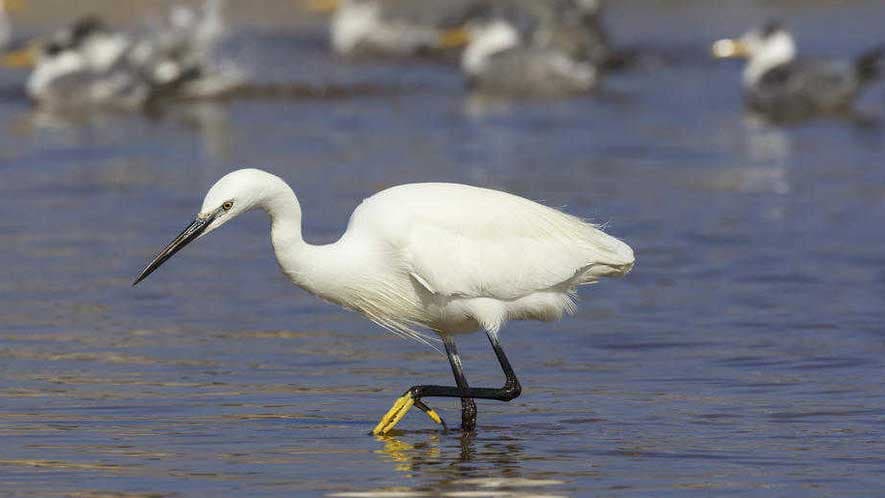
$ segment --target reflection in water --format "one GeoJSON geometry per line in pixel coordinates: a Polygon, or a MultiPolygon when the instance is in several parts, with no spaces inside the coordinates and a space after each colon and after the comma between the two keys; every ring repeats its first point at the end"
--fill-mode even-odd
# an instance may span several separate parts
{"type": "Polygon", "coordinates": [[[202,148],[209,158],[215,161],[222,161],[229,158],[233,146],[231,128],[229,106],[224,103],[208,101],[193,101],[191,102],[182,102],[159,109],[157,116],[162,119],[170,119],[174,122],[182,123],[195,131],[200,137],[202,148]]]}
{"type": "Polygon", "coordinates": [[[735,142],[734,136],[738,136],[736,145],[741,152],[724,167],[710,169],[702,176],[704,180],[696,184],[713,191],[724,191],[751,194],[776,193],[775,202],[782,204],[787,201],[784,197],[791,193],[792,189],[790,182],[790,166],[794,160],[790,136],[782,129],[749,119],[744,119],[741,129],[726,131],[726,140],[730,143],[735,142]]]}
{"type": "Polygon", "coordinates": [[[511,100],[481,95],[470,94],[464,98],[463,109],[464,114],[470,118],[477,119],[492,117],[498,115],[505,115],[511,113],[514,109],[514,102],[511,100]]]}
{"type": "Polygon", "coordinates": [[[788,174],[788,168],[792,155],[792,151],[790,138],[783,129],[765,124],[748,117],[744,122],[744,133],[746,154],[749,161],[748,167],[742,168],[737,191],[750,193],[767,192],[783,195],[789,194],[791,190],[788,174]]]}
{"type": "Polygon", "coordinates": [[[792,161],[792,144],[789,136],[782,128],[755,123],[747,118],[744,122],[747,155],[752,164],[744,172],[739,191],[753,193],[772,193],[777,195],[768,206],[763,215],[768,220],[774,222],[780,222],[784,219],[787,200],[786,196],[792,192],[789,173],[789,166],[792,161]]]}
{"type": "Polygon", "coordinates": [[[776,167],[783,167],[787,165],[792,155],[792,144],[789,136],[783,128],[772,126],[748,116],[744,121],[744,126],[748,156],[756,164],[770,165],[776,167]]]}
{"type": "Polygon", "coordinates": [[[376,436],[376,440],[384,445],[375,453],[394,465],[394,469],[408,479],[418,480],[421,484],[405,489],[386,489],[358,492],[339,493],[332,496],[407,496],[423,496],[426,492],[438,496],[526,496],[518,490],[525,488],[533,488],[532,496],[553,496],[539,493],[538,488],[563,485],[561,480],[525,477],[521,464],[525,456],[524,444],[517,440],[494,440],[478,438],[475,433],[459,433],[455,436],[450,434],[428,433],[423,441],[410,443],[395,436],[376,436]]]}
{"type": "Polygon", "coordinates": [[[390,459],[394,464],[395,471],[409,473],[415,470],[424,463],[431,461],[435,464],[439,462],[440,456],[439,442],[440,437],[437,433],[429,436],[426,442],[416,445],[411,444],[398,439],[392,436],[376,436],[376,440],[383,443],[384,447],[375,453],[383,455],[390,459]]]}
{"type": "MultiPolygon", "coordinates": [[[[17,134],[35,137],[39,143],[47,145],[84,146],[103,141],[120,133],[119,126],[123,121],[142,118],[142,115],[112,111],[96,111],[82,112],[49,110],[34,107],[13,120],[12,130],[17,134]]],[[[159,104],[147,110],[143,117],[160,124],[173,123],[187,126],[198,134],[203,150],[211,160],[221,161],[229,157],[232,145],[229,105],[221,102],[205,101],[182,101],[159,104]]]]}

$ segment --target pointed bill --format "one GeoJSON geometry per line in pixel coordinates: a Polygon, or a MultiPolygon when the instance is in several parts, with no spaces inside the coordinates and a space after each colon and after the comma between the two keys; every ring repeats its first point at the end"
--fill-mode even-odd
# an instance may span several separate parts
{"type": "Polygon", "coordinates": [[[161,251],[159,252],[151,262],[147,264],[132,284],[134,286],[143,280],[160,266],[188,244],[200,236],[208,227],[218,214],[213,212],[210,216],[198,217],[190,224],[172,241],[161,251]]]}

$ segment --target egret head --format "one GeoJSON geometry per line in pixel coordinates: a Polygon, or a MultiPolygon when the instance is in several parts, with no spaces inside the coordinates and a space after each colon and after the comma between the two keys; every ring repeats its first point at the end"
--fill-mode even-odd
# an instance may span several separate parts
{"type": "Polygon", "coordinates": [[[241,169],[225,175],[211,187],[204,200],[201,208],[195,219],[146,266],[132,284],[137,285],[172,256],[191,242],[215,230],[242,213],[249,211],[260,205],[277,192],[281,185],[286,191],[291,192],[282,180],[274,175],[258,169],[241,169]]]}

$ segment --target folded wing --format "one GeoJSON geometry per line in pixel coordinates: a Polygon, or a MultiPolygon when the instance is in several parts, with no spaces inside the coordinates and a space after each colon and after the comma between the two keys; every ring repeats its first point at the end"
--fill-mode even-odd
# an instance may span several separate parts
{"type": "Polygon", "coordinates": [[[429,291],[445,296],[478,297],[512,300],[537,292],[552,289],[568,291],[579,285],[595,282],[601,277],[624,275],[632,268],[634,260],[633,251],[627,244],[603,232],[599,227],[549,207],[503,192],[451,184],[421,184],[434,192],[414,192],[399,202],[401,208],[408,213],[408,229],[401,248],[410,274],[429,291]]]}

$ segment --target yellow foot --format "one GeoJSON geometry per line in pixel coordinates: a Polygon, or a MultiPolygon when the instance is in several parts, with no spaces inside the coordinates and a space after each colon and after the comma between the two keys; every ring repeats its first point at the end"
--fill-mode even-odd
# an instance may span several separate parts
{"type": "Polygon", "coordinates": [[[417,406],[421,410],[436,423],[441,425],[445,428],[445,424],[437,412],[419,400],[416,400],[410,392],[406,392],[405,394],[396,400],[391,408],[381,419],[372,432],[373,435],[386,435],[399,423],[413,406],[417,406]]]}
{"type": "Polygon", "coordinates": [[[372,432],[375,435],[384,435],[390,432],[395,426],[406,414],[413,405],[415,401],[410,392],[408,392],[395,401],[393,405],[381,419],[372,432]]]}
{"type": "Polygon", "coordinates": [[[415,406],[422,410],[428,417],[436,423],[443,426],[444,431],[448,429],[445,423],[438,413],[420,400],[415,400],[415,406]]]}

